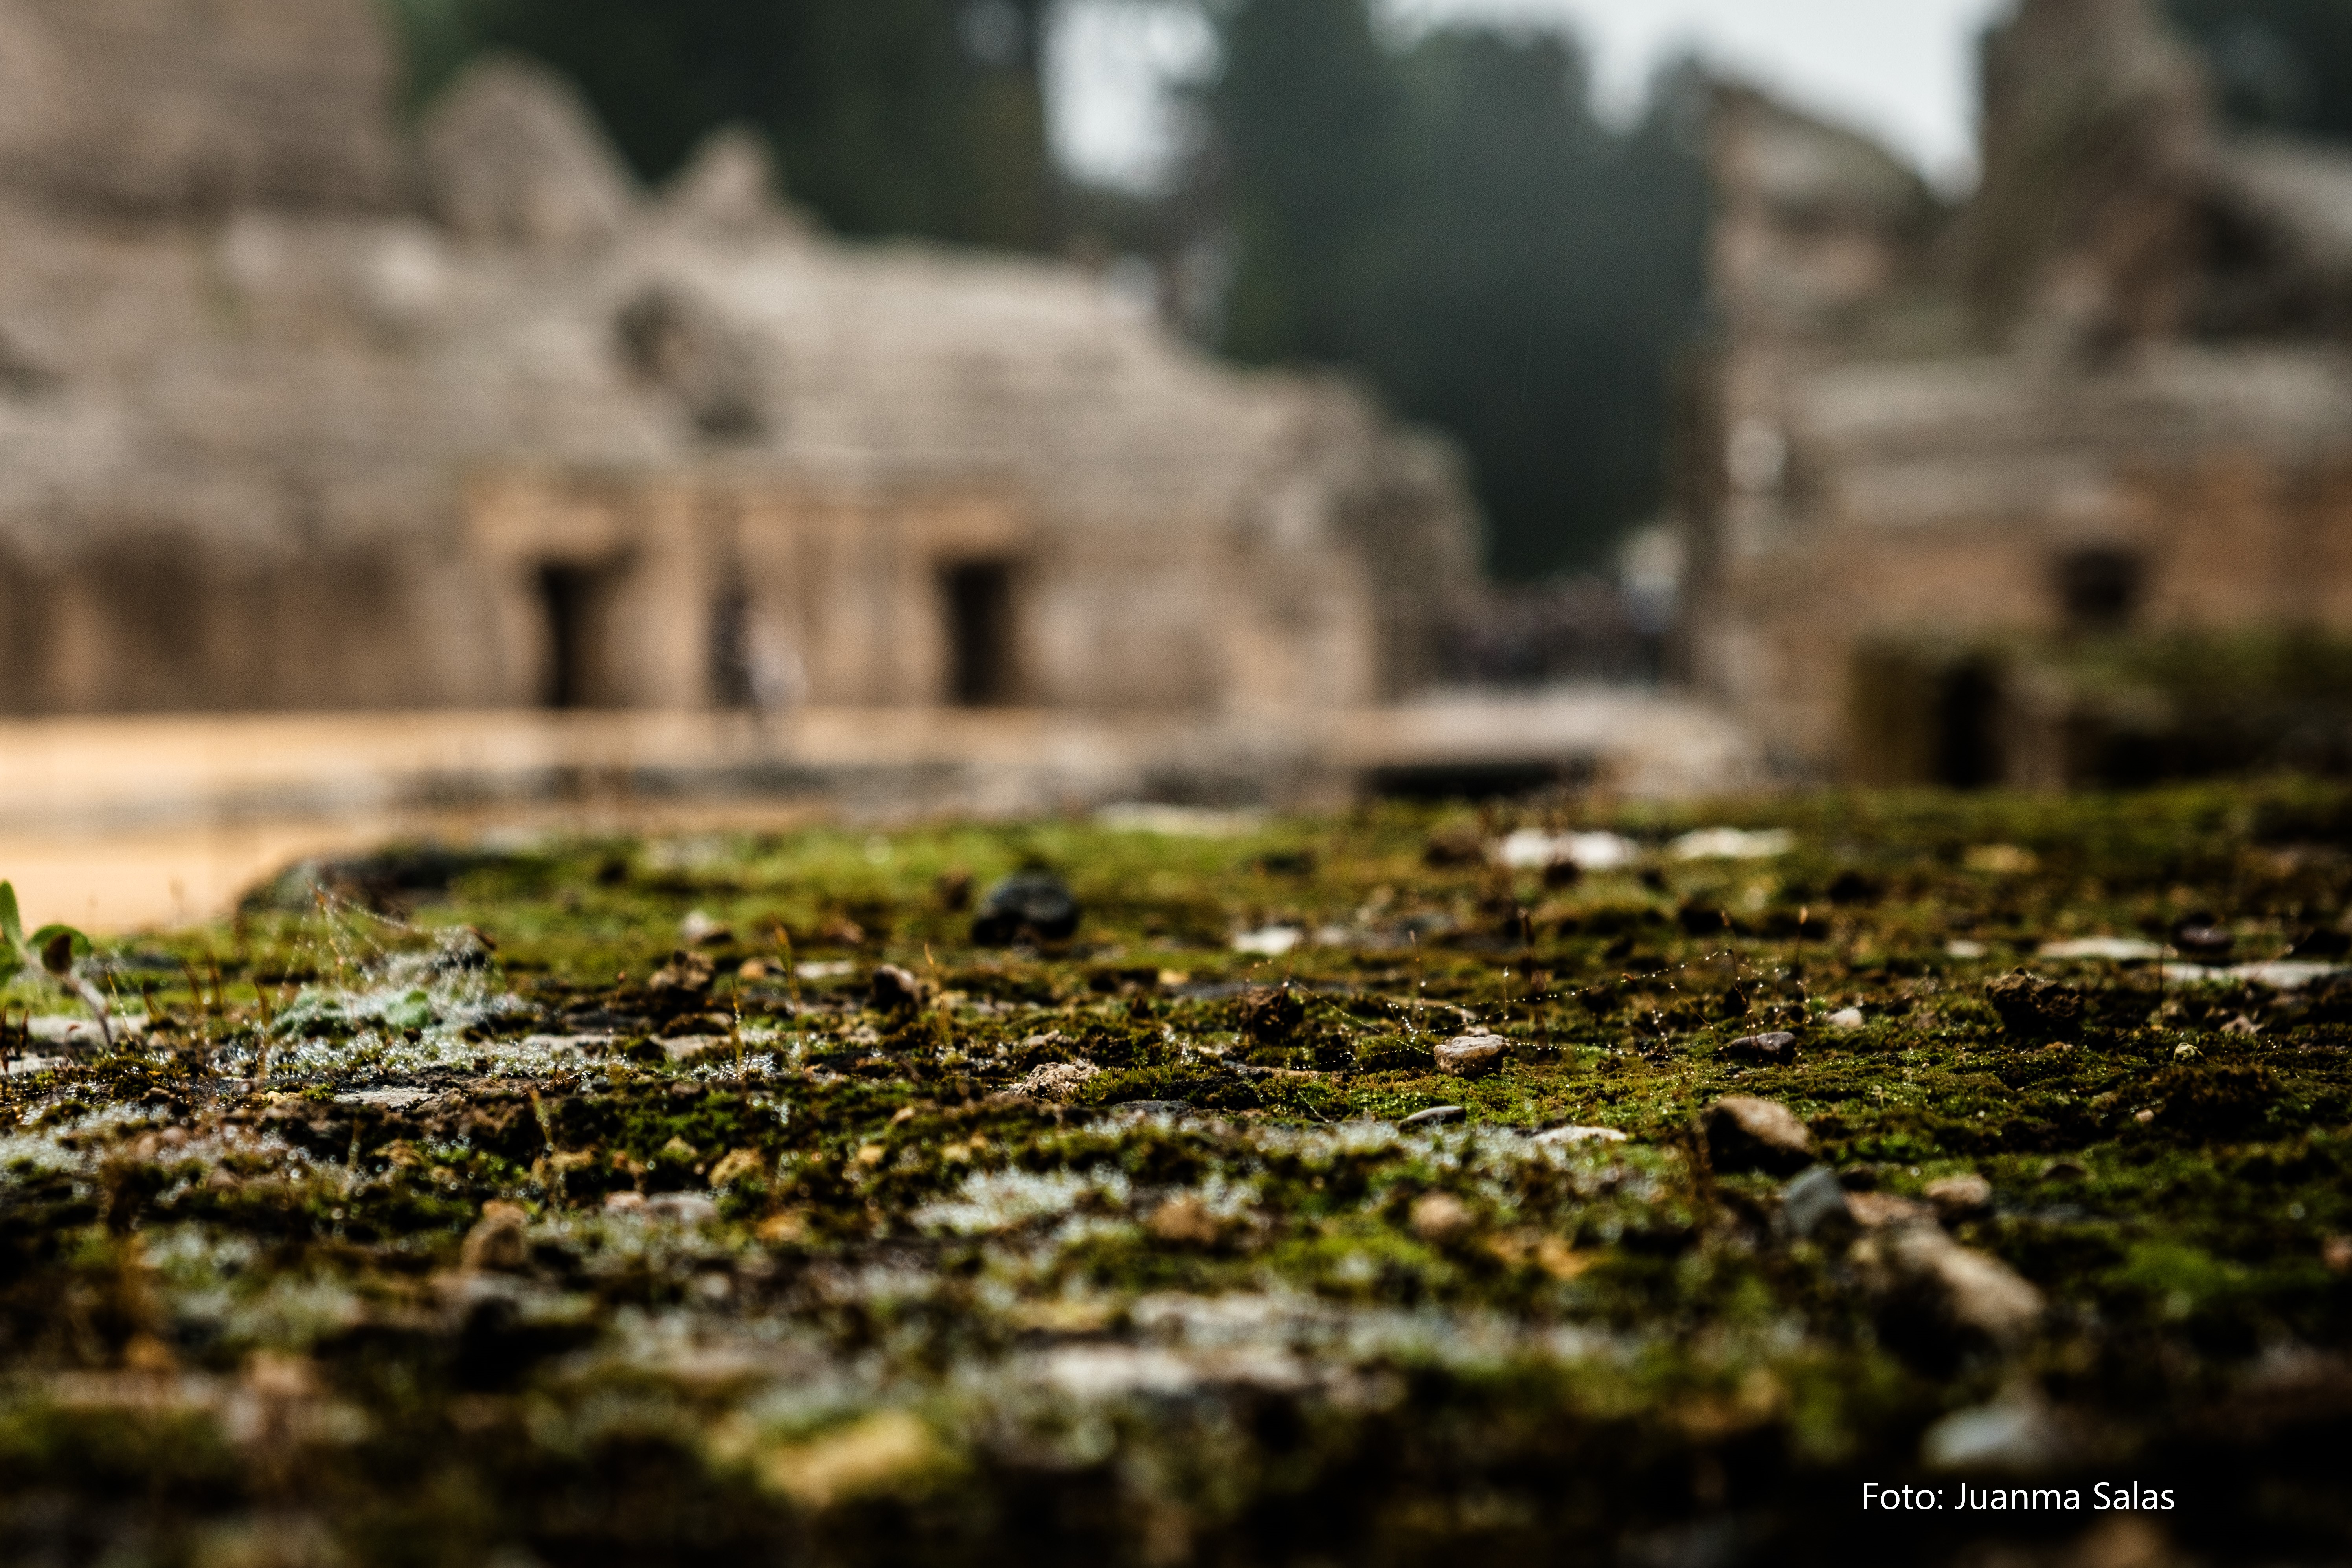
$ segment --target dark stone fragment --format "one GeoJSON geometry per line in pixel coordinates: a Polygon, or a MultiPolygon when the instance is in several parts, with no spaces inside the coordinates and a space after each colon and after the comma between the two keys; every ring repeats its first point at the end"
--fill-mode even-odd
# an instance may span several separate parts
{"type": "Polygon", "coordinates": [[[1475,827],[1456,826],[1443,829],[1432,833],[1424,844],[1423,858],[1425,863],[1433,868],[1451,868],[1482,863],[1486,857],[1484,838],[1475,827]]]}
{"type": "Polygon", "coordinates": [[[656,972],[649,979],[648,989],[656,993],[671,992],[696,997],[709,990],[713,981],[714,970],[710,960],[705,956],[681,949],[674,952],[670,963],[656,972]]]}
{"type": "Polygon", "coordinates": [[[508,1092],[472,1094],[454,1115],[436,1118],[436,1132],[446,1135],[452,1132],[470,1147],[496,1155],[517,1164],[525,1164],[546,1148],[547,1141],[533,1107],[524,1096],[508,1092]]]}
{"type": "Polygon", "coordinates": [[[989,890],[971,925],[972,941],[979,946],[1008,946],[1024,941],[1060,941],[1068,939],[1076,930],[1081,912],[1066,884],[1057,877],[1046,873],[1022,873],[1006,879],[989,890]]]}
{"type": "Polygon", "coordinates": [[[1719,906],[1702,903],[1687,903],[1677,910],[1677,923],[1685,934],[1696,936],[1722,936],[1733,927],[1727,913],[1719,906]]]}
{"type": "Polygon", "coordinates": [[[877,967],[872,975],[869,988],[869,1002],[877,1010],[890,1012],[910,1010],[922,1005],[929,994],[929,987],[911,972],[898,966],[886,965],[877,967]]]}
{"type": "Polygon", "coordinates": [[[1884,897],[1885,886],[1878,879],[1855,870],[1849,869],[1840,873],[1828,886],[1827,894],[1832,904],[1842,906],[1861,905],[1876,904],[1884,897]]]}
{"type": "Polygon", "coordinates": [[[1106,967],[1095,970],[1087,976],[1087,988],[1097,996],[1126,996],[1133,999],[1156,988],[1160,972],[1157,967],[1106,967]]]}
{"type": "Polygon", "coordinates": [[[2295,938],[2289,956],[2306,959],[2335,959],[2352,955],[2352,931],[2330,928],[2308,928],[2300,932],[2295,938]]]}
{"type": "Polygon", "coordinates": [[[1720,1049],[1719,1054],[1728,1060],[1776,1065],[1786,1064],[1793,1061],[1797,1054],[1797,1037],[1790,1031],[1774,1031],[1734,1039],[1720,1049]]]}
{"type": "Polygon", "coordinates": [[[2172,934],[2174,946],[2185,956],[2200,960],[2217,960],[2228,957],[2236,945],[2234,935],[2227,929],[2192,921],[2177,927],[2172,934]]]}
{"type": "Polygon", "coordinates": [[[1278,1043],[1290,1040],[1304,1020],[1306,1009],[1300,995],[1286,988],[1255,988],[1244,991],[1234,1003],[1234,1013],[1241,1034],[1256,1043],[1278,1043]]]}
{"type": "Polygon", "coordinates": [[[2069,1036],[2078,1030],[2083,1020],[2083,999],[2076,988],[2021,971],[1987,981],[1986,997],[2008,1030],[2032,1039],[2069,1036]]]}
{"type": "Polygon", "coordinates": [[[1398,1124],[1401,1129],[1415,1129],[1438,1125],[1464,1119],[1466,1115],[1466,1108],[1457,1105],[1445,1105],[1428,1108],[1403,1118],[1398,1124]]]}
{"type": "Polygon", "coordinates": [[[509,1294],[485,1291],[466,1303],[450,1370],[458,1387],[474,1392],[500,1392],[519,1387],[541,1363],[585,1346],[601,1332],[593,1318],[551,1320],[523,1315],[509,1294]]]}

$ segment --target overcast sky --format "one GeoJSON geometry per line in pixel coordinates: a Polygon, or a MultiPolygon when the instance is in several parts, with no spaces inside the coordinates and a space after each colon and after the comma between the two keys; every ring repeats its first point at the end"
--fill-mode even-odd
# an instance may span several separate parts
{"type": "MultiPolygon", "coordinates": [[[[1798,102],[1877,135],[1944,183],[1963,184],[1972,171],[1975,37],[2007,0],[1387,0],[1392,19],[1406,27],[1457,19],[1566,23],[1591,49],[1603,110],[1622,118],[1639,103],[1644,85],[1661,58],[1693,48],[1715,65],[1763,83],[1798,102]]],[[[1067,0],[1050,69],[1056,146],[1070,166],[1089,178],[1147,184],[1166,164],[1173,132],[1156,84],[1204,60],[1208,39],[1180,5],[1159,8],[1129,0],[1067,0]]]]}

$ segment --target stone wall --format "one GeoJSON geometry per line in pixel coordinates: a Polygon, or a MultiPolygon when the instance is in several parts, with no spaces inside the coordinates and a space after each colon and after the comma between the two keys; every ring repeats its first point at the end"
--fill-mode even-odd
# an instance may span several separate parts
{"type": "Polygon", "coordinates": [[[636,191],[563,83],[513,60],[485,64],[429,110],[413,149],[391,129],[389,55],[360,0],[0,0],[0,38],[37,47],[0,59],[52,96],[0,107],[0,712],[506,706],[928,705],[972,695],[957,662],[990,638],[987,700],[1056,706],[1283,714],[1378,701],[1430,677],[1445,603],[1471,576],[1475,519],[1451,449],[1393,424],[1340,384],[1216,366],[1075,267],[911,245],[836,245],[781,201],[755,143],[724,135],[667,192],[636,191]],[[96,108],[127,93],[181,131],[180,141],[96,108]]]}
{"type": "Polygon", "coordinates": [[[406,158],[389,119],[398,80],[395,55],[368,0],[0,0],[0,185],[60,207],[143,216],[204,217],[250,207],[374,212],[401,205],[411,188],[406,158]]]}
{"type": "Polygon", "coordinates": [[[2028,0],[1987,45],[1985,183],[1970,203],[1949,216],[1892,198],[1903,186],[1844,132],[1737,91],[1720,98],[1712,148],[1719,197],[1714,276],[1723,331],[1710,347],[1683,421],[1682,507],[1695,538],[1684,654],[1695,680],[1748,716],[1791,770],[1894,779],[1933,752],[1891,695],[1906,656],[2006,639],[2204,633],[2273,627],[2352,633],[2352,358],[2343,340],[2331,236],[2352,208],[2352,158],[2321,150],[2228,144],[2214,133],[2193,64],[2139,0],[2028,0]]]}

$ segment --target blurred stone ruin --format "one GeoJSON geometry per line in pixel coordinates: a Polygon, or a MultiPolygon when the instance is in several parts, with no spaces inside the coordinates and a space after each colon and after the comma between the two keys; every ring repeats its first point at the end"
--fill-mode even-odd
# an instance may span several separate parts
{"type": "Polygon", "coordinates": [[[1784,770],[1892,783],[2114,783],[2250,767],[2341,768],[2352,752],[2352,688],[2336,681],[2352,630],[2352,152],[2223,131],[2201,67],[2143,0],[2024,0],[1983,46],[1982,183],[1957,206],[1869,140],[1735,85],[1717,90],[1708,144],[1718,206],[1710,257],[1716,323],[1679,413],[1678,510],[1692,548],[1678,664],[1766,736],[1784,770]]]}
{"type": "Polygon", "coordinates": [[[1454,454],[1333,381],[1234,371],[1181,345],[1082,267],[917,244],[839,244],[777,194],[781,178],[754,138],[723,132],[666,189],[638,189],[564,81],[524,60],[483,62],[404,129],[392,44],[367,0],[0,0],[0,711],[22,715],[247,710],[1007,706],[1281,717],[1377,704],[1440,675],[1444,608],[1474,577],[1474,517],[1454,454]]]}

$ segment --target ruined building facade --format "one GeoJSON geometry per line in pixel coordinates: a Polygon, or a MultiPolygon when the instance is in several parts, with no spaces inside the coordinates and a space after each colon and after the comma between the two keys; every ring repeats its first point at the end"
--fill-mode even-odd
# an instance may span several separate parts
{"type": "Polygon", "coordinates": [[[481,65],[407,131],[394,119],[395,61],[367,0],[0,0],[0,713],[475,707],[1011,705],[1273,715],[1374,703],[1428,679],[1445,601],[1471,578],[1473,519],[1454,456],[1335,384],[1218,368],[1081,270],[1041,261],[829,241],[780,201],[758,145],[724,134],[667,190],[635,189],[564,83],[517,60],[481,65]]]}
{"type": "Polygon", "coordinates": [[[2215,126],[2200,67],[2141,0],[2022,0],[1983,47],[1982,183],[1964,205],[1948,209],[1912,171],[1864,139],[1737,88],[1717,94],[1710,151],[1718,203],[1711,260],[1717,334],[1697,365],[1683,422],[1682,505],[1694,536],[1685,651],[1695,679],[1746,716],[1797,770],[1891,781],[2065,782],[2074,695],[2032,668],[1937,653],[2011,643],[2056,650],[2104,637],[2352,631],[2352,155],[2310,144],[2226,135],[2215,126]]]}

